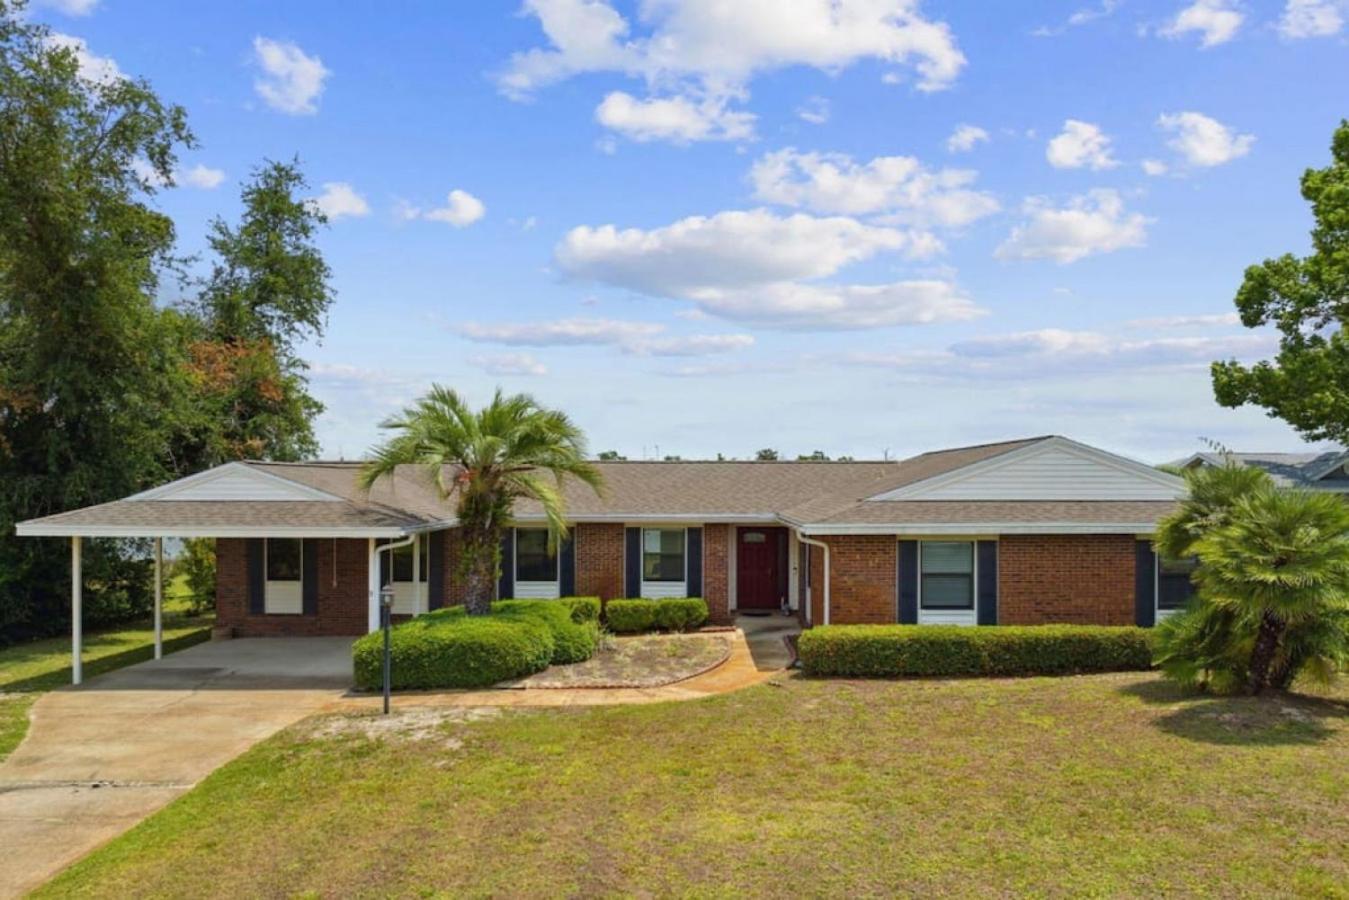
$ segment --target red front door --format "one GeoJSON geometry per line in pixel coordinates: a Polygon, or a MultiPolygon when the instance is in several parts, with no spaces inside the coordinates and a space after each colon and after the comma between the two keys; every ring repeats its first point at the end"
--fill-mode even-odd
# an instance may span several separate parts
{"type": "Polygon", "coordinates": [[[737,597],[737,608],[742,609],[778,610],[784,599],[785,582],[781,558],[785,547],[783,530],[779,528],[743,528],[738,528],[736,565],[737,597]]]}

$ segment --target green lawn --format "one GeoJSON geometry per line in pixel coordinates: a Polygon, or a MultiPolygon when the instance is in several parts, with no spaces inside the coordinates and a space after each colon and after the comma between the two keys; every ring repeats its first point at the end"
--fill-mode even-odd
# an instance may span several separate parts
{"type": "Polygon", "coordinates": [[[41,895],[241,896],[936,895],[1349,895],[1349,684],[1318,698],[1215,699],[1184,696],[1150,673],[1052,679],[853,682],[792,679],[709,700],[641,707],[511,711],[474,720],[404,715],[398,729],[380,733],[375,717],[327,717],[299,724],[254,748],[178,801],[64,873],[41,895]]]}
{"type": "MultiPolygon", "coordinates": [[[[68,635],[0,648],[0,759],[4,758],[21,740],[27,729],[27,712],[37,693],[70,684],[71,643],[68,635]]],[[[84,639],[83,670],[85,679],[153,657],[153,624],[146,620],[118,628],[86,634],[84,639]]],[[[166,653],[209,639],[213,616],[189,617],[182,585],[175,580],[166,585],[163,639],[166,653]]]]}

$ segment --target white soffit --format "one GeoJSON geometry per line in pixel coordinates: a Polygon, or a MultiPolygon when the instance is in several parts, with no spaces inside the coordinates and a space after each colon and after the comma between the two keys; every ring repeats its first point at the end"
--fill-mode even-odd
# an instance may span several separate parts
{"type": "Polygon", "coordinates": [[[343,498],[265,471],[253,468],[243,463],[232,462],[161,486],[132,496],[127,500],[148,501],[325,501],[343,502],[343,498]]]}
{"type": "Polygon", "coordinates": [[[1016,450],[869,498],[874,501],[911,500],[1014,501],[1021,500],[1173,500],[1185,495],[1185,484],[1183,480],[1142,463],[1060,437],[1053,437],[1016,450]]]}

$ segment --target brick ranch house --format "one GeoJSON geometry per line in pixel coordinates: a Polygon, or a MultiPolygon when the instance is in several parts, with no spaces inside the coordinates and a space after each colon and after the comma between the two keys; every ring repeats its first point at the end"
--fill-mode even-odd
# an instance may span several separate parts
{"type": "MultiPolygon", "coordinates": [[[[730,622],[739,610],[793,611],[806,626],[825,623],[1066,624],[1149,625],[1183,603],[1190,587],[1186,567],[1157,561],[1149,539],[1159,518],[1174,508],[1184,482],[1150,466],[1055,435],[933,452],[894,462],[598,462],[606,484],[602,496],[577,483],[565,490],[571,535],[551,556],[539,508],[526,504],[515,510],[516,526],[505,536],[499,596],[704,597],[715,622],[730,622]]],[[[396,614],[415,615],[456,603],[461,596],[453,500],[442,500],[423,472],[408,466],[366,493],[356,487],[357,462],[277,463],[245,462],[228,464],[125,499],[19,524],[20,535],[71,537],[78,610],[80,541],[86,537],[151,537],[215,537],[218,557],[217,622],[239,635],[358,635],[378,626],[378,589],[393,583],[396,614]]]]}

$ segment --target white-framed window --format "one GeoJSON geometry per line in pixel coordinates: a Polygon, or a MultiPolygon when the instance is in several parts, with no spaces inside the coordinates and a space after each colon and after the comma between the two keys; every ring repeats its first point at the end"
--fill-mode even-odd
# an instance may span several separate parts
{"type": "Polygon", "coordinates": [[[1157,575],[1155,596],[1156,600],[1156,621],[1161,620],[1185,607],[1194,592],[1192,576],[1198,564],[1197,559],[1191,558],[1177,560],[1168,558],[1159,553],[1156,556],[1157,575]]]}
{"type": "Polygon", "coordinates": [[[302,540],[297,538],[266,538],[264,542],[264,568],[265,572],[264,611],[268,614],[295,615],[303,614],[303,564],[302,540]]]}
{"type": "Polygon", "coordinates": [[[389,550],[390,582],[394,590],[393,613],[401,615],[417,615],[424,611],[423,604],[426,593],[424,587],[428,579],[429,557],[429,540],[423,535],[418,542],[389,550]],[[414,548],[419,548],[419,558],[414,562],[414,548]]]}
{"type": "Polygon", "coordinates": [[[973,624],[977,623],[976,602],[976,558],[974,541],[920,541],[919,546],[919,622],[937,624],[973,624]]]}
{"type": "Polygon", "coordinates": [[[550,552],[548,528],[516,528],[514,532],[515,550],[515,596],[521,598],[536,598],[551,599],[559,596],[560,578],[560,559],[555,547],[550,552]]]}
{"type": "Polygon", "coordinates": [[[642,532],[642,596],[653,598],[686,596],[687,580],[686,530],[682,528],[645,528],[642,532]]]}

